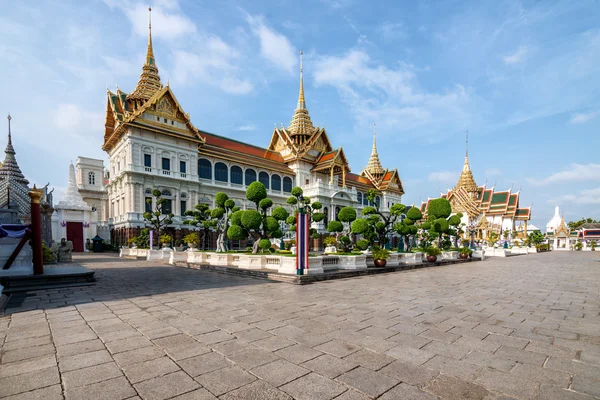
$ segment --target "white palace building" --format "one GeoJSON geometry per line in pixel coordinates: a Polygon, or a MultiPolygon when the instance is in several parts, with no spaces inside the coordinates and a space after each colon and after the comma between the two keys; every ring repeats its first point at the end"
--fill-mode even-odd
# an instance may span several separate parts
{"type": "Polygon", "coordinates": [[[251,182],[260,181],[265,185],[274,204],[289,207],[285,202],[294,186],[302,187],[306,196],[323,204],[327,219],[314,227],[323,230],[329,220],[336,218],[337,213],[343,206],[351,206],[359,210],[368,203],[364,193],[373,188],[380,194],[377,199],[384,213],[392,205],[400,202],[404,191],[397,169],[383,169],[378,157],[375,139],[367,166],[360,174],[352,173],[342,147],[334,148],[324,128],[314,126],[306,106],[301,64],[298,102],[289,126],[274,127],[268,147],[264,148],[241,142],[197,129],[178,101],[171,87],[162,84],[155,61],[150,30],[145,64],[136,87],[129,93],[107,90],[106,116],[103,149],[109,156],[108,181],[102,180],[101,166],[94,160],[81,158],[78,163],[77,178],[82,197],[102,214],[100,219],[110,230],[113,243],[124,244],[128,238],[137,236],[144,225],[143,213],[151,207],[146,202],[153,189],[159,189],[168,201],[167,207],[175,216],[172,227],[177,240],[191,226],[182,224],[184,212],[203,202],[213,208],[216,192],[225,192],[243,209],[250,206],[245,197],[245,189],[251,182]]]}

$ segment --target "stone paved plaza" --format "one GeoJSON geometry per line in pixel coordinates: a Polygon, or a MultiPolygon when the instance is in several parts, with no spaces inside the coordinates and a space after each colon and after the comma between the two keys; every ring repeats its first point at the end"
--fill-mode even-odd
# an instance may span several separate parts
{"type": "Polygon", "coordinates": [[[435,399],[591,399],[600,397],[600,253],[555,252],[319,283],[303,287],[139,261],[128,261],[109,256],[82,256],[78,261],[96,271],[98,282],[93,286],[48,290],[13,296],[4,317],[0,318],[0,334],[3,341],[0,374],[0,397],[12,399],[260,399],[435,399]]]}

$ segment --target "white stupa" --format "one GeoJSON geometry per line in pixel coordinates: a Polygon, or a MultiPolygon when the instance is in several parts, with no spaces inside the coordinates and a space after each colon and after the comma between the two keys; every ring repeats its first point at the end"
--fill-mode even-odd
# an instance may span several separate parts
{"type": "Polygon", "coordinates": [[[556,206],[554,215],[546,225],[546,233],[555,233],[558,228],[560,225],[562,219],[560,215],[559,206],[556,206]]]}
{"type": "Polygon", "coordinates": [[[54,206],[55,210],[52,216],[52,225],[53,237],[55,241],[59,241],[64,238],[73,242],[73,252],[81,252],[85,251],[85,244],[87,240],[95,237],[97,232],[97,222],[98,216],[91,206],[86,203],[79,192],[76,181],[74,164],[70,162],[69,171],[68,183],[64,198],[54,206]]]}

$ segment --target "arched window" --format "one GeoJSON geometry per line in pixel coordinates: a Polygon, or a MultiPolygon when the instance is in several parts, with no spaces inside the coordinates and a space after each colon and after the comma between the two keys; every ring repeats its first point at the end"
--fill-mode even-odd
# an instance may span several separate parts
{"type": "Polygon", "coordinates": [[[335,209],[335,220],[338,221],[339,221],[338,215],[340,211],[341,210],[339,206],[336,206],[335,209]]]}
{"type": "Polygon", "coordinates": [[[88,174],[88,183],[91,185],[95,185],[95,173],[92,171],[91,170],[88,174]]]}
{"type": "Polygon", "coordinates": [[[210,161],[206,159],[198,159],[198,175],[200,178],[207,179],[212,179],[212,165],[210,161]]]}
{"type": "Polygon", "coordinates": [[[217,181],[224,182],[228,182],[228,169],[227,165],[221,162],[219,162],[215,164],[215,180],[217,181]]]}
{"type": "Polygon", "coordinates": [[[368,206],[369,204],[369,203],[366,193],[363,196],[363,204],[364,206],[368,206]]]}
{"type": "Polygon", "coordinates": [[[264,185],[266,189],[269,189],[269,177],[268,173],[264,172],[260,172],[259,175],[259,181],[264,185]]]}
{"type": "Polygon", "coordinates": [[[284,177],[283,180],[283,191],[286,193],[291,193],[293,182],[292,184],[292,179],[289,177],[284,177]]]}
{"type": "Polygon", "coordinates": [[[326,229],[329,221],[329,216],[328,207],[324,207],[323,210],[324,215],[325,213],[325,217],[323,221],[326,229]]]}
{"type": "Polygon", "coordinates": [[[251,169],[246,169],[245,174],[245,185],[249,185],[251,183],[256,181],[257,179],[257,175],[255,170],[251,169]]]}
{"type": "Polygon", "coordinates": [[[279,175],[275,174],[274,173],[271,177],[271,189],[274,191],[281,191],[281,178],[279,175]]]}
{"type": "Polygon", "coordinates": [[[357,195],[357,200],[360,206],[361,203],[362,205],[362,196],[363,196],[361,192],[358,192],[357,195]]]}
{"type": "Polygon", "coordinates": [[[231,176],[231,180],[230,178],[231,183],[236,184],[242,185],[243,183],[243,173],[242,169],[238,166],[232,166],[230,172],[231,176]]]}
{"type": "Polygon", "coordinates": [[[381,200],[379,196],[376,196],[375,201],[376,206],[379,208],[380,206],[380,202],[381,200]]]}

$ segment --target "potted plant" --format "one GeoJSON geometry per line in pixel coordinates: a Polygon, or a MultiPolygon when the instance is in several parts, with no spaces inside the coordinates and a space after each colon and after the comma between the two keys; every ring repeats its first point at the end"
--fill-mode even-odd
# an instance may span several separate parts
{"type": "Polygon", "coordinates": [[[172,236],[168,234],[162,234],[159,239],[163,246],[163,248],[167,248],[170,244],[172,241],[172,236]]]}
{"type": "Polygon", "coordinates": [[[128,246],[130,248],[134,247],[134,245],[136,242],[137,237],[132,237],[127,240],[128,246]]]}
{"type": "Polygon", "coordinates": [[[386,266],[387,262],[387,261],[390,257],[390,251],[384,248],[375,248],[372,253],[375,266],[378,267],[382,268],[386,266]]]}
{"type": "Polygon", "coordinates": [[[595,251],[596,246],[596,242],[597,241],[594,240],[590,241],[590,243],[591,251],[595,251]]]}
{"type": "Polygon", "coordinates": [[[194,249],[198,245],[199,241],[198,235],[194,232],[193,232],[186,234],[183,239],[190,249],[194,249]]]}
{"type": "Polygon", "coordinates": [[[333,236],[328,236],[324,239],[324,243],[326,247],[325,249],[325,253],[336,253],[337,251],[337,241],[335,237],[333,236]]]}
{"type": "Polygon", "coordinates": [[[459,258],[462,259],[467,259],[473,252],[470,248],[466,247],[463,247],[459,249],[459,258]]]}
{"type": "Polygon", "coordinates": [[[582,250],[583,246],[583,243],[579,240],[575,243],[574,248],[577,252],[578,251],[582,250]]]}
{"type": "Polygon", "coordinates": [[[429,246],[424,249],[428,263],[429,262],[433,262],[432,263],[437,261],[437,256],[441,254],[441,250],[438,248],[433,246],[429,246]]]}

